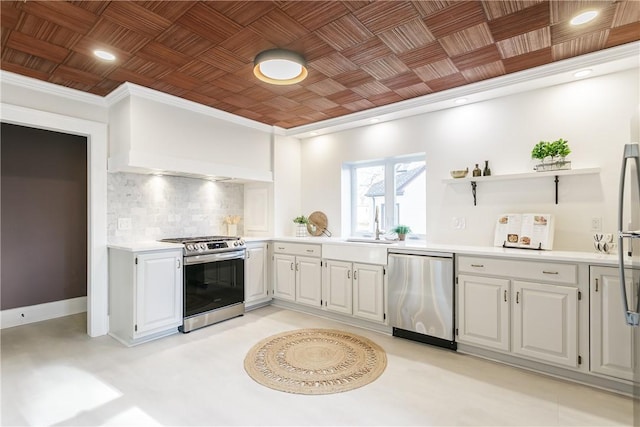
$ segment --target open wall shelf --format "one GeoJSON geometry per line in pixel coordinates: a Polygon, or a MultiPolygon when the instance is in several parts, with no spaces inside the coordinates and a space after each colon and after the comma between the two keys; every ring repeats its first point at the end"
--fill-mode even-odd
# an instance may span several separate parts
{"type": "Polygon", "coordinates": [[[600,168],[583,168],[581,169],[575,169],[551,171],[512,174],[472,177],[443,179],[442,182],[446,184],[453,184],[470,183],[475,207],[477,204],[477,184],[481,182],[512,180],[549,178],[553,176],[555,184],[555,203],[558,204],[558,190],[559,176],[573,175],[600,174],[600,168]]]}

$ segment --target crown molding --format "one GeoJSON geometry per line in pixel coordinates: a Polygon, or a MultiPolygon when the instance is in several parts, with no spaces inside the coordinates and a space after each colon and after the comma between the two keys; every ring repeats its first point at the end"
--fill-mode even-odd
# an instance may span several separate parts
{"type": "Polygon", "coordinates": [[[2,70],[0,70],[0,82],[3,84],[8,84],[25,88],[51,95],[62,97],[71,100],[85,103],[101,107],[106,107],[105,99],[101,96],[66,87],[52,83],[14,73],[2,70]]]}
{"type": "Polygon", "coordinates": [[[109,107],[129,96],[135,96],[193,112],[226,121],[231,123],[269,133],[273,132],[273,126],[249,119],[192,101],[152,89],[127,82],[125,82],[105,97],[107,107],[109,107]]]}
{"type": "Polygon", "coordinates": [[[556,85],[576,80],[572,73],[582,68],[601,67],[588,77],[593,77],[638,67],[640,63],[640,42],[631,43],[563,60],[526,70],[407,100],[343,116],[285,130],[285,134],[303,139],[315,136],[312,132],[322,135],[372,124],[370,119],[377,118],[377,123],[445,109],[458,107],[453,101],[461,97],[469,97],[472,103],[556,85]]]}

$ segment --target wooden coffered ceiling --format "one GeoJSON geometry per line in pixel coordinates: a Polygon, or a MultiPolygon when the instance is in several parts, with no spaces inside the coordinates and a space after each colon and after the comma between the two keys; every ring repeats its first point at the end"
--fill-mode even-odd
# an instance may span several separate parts
{"type": "Polygon", "coordinates": [[[135,83],[253,120],[287,129],[341,116],[488,79],[623,44],[640,40],[640,2],[636,0],[620,1],[513,0],[501,1],[196,1],[1,1],[1,69],[94,94],[106,95],[124,82],[135,83]],[[304,82],[290,86],[272,86],[255,79],[252,72],[254,56],[261,51],[275,46],[300,52],[308,60],[309,76],[304,82]],[[600,12],[595,21],[573,28],[568,20],[584,9],[596,9],[600,12]],[[91,52],[98,47],[114,52],[118,59],[113,64],[97,60],[91,52]]]}

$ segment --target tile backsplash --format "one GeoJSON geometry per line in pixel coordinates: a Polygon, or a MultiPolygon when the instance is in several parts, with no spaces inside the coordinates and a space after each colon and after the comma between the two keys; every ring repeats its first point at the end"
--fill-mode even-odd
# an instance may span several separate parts
{"type": "MultiPolygon", "coordinates": [[[[127,173],[109,173],[108,178],[108,239],[110,243],[120,243],[150,240],[157,240],[162,238],[227,234],[227,227],[224,222],[225,216],[243,216],[244,188],[242,184],[218,182],[183,177],[146,175],[127,173]],[[118,219],[131,219],[131,229],[118,229],[118,219]]],[[[242,218],[237,226],[237,235],[243,235],[243,223],[242,218]]]]}

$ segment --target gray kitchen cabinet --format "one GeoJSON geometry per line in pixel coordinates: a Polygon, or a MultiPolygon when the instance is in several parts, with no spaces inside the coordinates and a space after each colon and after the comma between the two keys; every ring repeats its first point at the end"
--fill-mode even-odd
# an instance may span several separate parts
{"type": "Polygon", "coordinates": [[[245,303],[247,307],[266,302],[270,300],[267,276],[267,244],[263,242],[246,242],[245,270],[245,303]]]}
{"type": "Polygon", "coordinates": [[[182,263],[183,255],[181,249],[173,249],[136,252],[109,248],[109,305],[110,309],[109,326],[109,334],[121,342],[129,346],[138,344],[177,332],[177,328],[182,324],[183,316],[182,304],[183,298],[183,272],[182,263]]]}
{"type": "MultiPolygon", "coordinates": [[[[635,364],[634,339],[633,328],[626,324],[623,312],[619,272],[618,268],[590,266],[590,306],[591,310],[590,339],[591,372],[627,380],[633,380],[635,364]]],[[[628,299],[637,294],[640,284],[637,278],[640,272],[636,269],[635,282],[632,268],[625,271],[628,299]]],[[[628,302],[629,307],[635,307],[635,299],[628,302]]]]}

